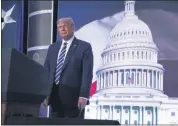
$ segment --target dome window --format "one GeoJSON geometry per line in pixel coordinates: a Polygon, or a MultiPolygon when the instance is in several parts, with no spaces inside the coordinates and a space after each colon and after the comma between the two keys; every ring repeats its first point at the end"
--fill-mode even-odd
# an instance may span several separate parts
{"type": "Polygon", "coordinates": [[[124,32],[124,37],[126,34],[126,32],[124,32]]]}
{"type": "Polygon", "coordinates": [[[116,61],[116,56],[114,52],[114,61],[116,61]]]}
{"type": "Polygon", "coordinates": [[[141,54],[142,60],[143,58],[143,50],[141,54]]]}
{"type": "Polygon", "coordinates": [[[120,53],[118,53],[118,60],[120,60],[120,53]]]}
{"type": "Polygon", "coordinates": [[[134,31],[132,31],[132,36],[134,33],[134,31]]]}
{"type": "Polygon", "coordinates": [[[139,51],[137,51],[137,59],[139,59],[139,51]]]}
{"type": "Polygon", "coordinates": [[[134,51],[132,51],[132,59],[134,59],[134,51]]]}
{"type": "Polygon", "coordinates": [[[129,59],[129,52],[127,52],[127,59],[129,59]]]}
{"type": "Polygon", "coordinates": [[[151,53],[150,51],[149,60],[151,60],[151,53]]]}
{"type": "Polygon", "coordinates": [[[124,60],[125,56],[124,51],[122,54],[122,60],[124,60]]]}
{"type": "Polygon", "coordinates": [[[141,31],[139,31],[139,34],[141,34],[141,31]]]}
{"type": "Polygon", "coordinates": [[[112,55],[110,55],[110,61],[112,61],[112,55]]]}
{"type": "Polygon", "coordinates": [[[120,33],[120,36],[122,36],[122,33],[120,33]]]}
{"type": "Polygon", "coordinates": [[[136,33],[137,35],[137,31],[136,29],[136,33]]]}

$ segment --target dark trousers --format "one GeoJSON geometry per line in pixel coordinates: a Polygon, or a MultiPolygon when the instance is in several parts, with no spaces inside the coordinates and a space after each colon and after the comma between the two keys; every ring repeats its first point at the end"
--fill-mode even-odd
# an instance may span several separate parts
{"type": "Polygon", "coordinates": [[[53,84],[53,86],[51,94],[49,101],[49,103],[51,107],[52,111],[51,109],[51,117],[54,118],[52,117],[67,118],[84,118],[84,110],[80,111],[82,110],[78,109],[77,105],[64,104],[62,101],[60,96],[59,93],[60,90],[63,91],[62,86],[59,86],[60,84],[59,85],[53,84]]]}

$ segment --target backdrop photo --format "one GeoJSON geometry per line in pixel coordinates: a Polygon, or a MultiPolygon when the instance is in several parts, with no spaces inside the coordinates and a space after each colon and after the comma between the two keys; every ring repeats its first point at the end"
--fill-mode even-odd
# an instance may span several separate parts
{"type": "MultiPolygon", "coordinates": [[[[64,17],[72,17],[75,23],[75,36],[79,39],[83,40],[91,44],[94,56],[93,80],[92,80],[90,96],[90,103],[85,110],[85,119],[113,120],[117,120],[122,124],[145,124],[149,125],[168,124],[178,124],[178,50],[178,1],[67,1],[59,0],[57,5],[55,1],[8,1],[4,0],[2,3],[2,17],[5,21],[1,23],[2,27],[2,48],[14,48],[21,52],[25,51],[28,57],[43,65],[49,45],[55,42],[55,37],[58,41],[60,38],[57,32],[56,19],[64,17]],[[28,6],[28,10],[24,8],[28,6]]],[[[39,114],[40,117],[46,117],[50,112],[42,103],[39,114]]]]}
{"type": "MultiPolygon", "coordinates": [[[[178,111],[178,106],[174,106],[178,101],[174,98],[170,97],[178,97],[177,87],[178,89],[178,79],[176,76],[178,73],[178,68],[176,64],[178,64],[178,35],[178,2],[174,1],[171,2],[167,1],[139,1],[127,3],[123,1],[59,1],[58,10],[58,18],[65,17],[72,17],[75,22],[76,32],[75,34],[77,38],[87,41],[92,45],[94,56],[94,68],[93,75],[94,73],[91,96],[91,105],[86,110],[86,118],[109,119],[114,119],[118,120],[123,124],[161,124],[178,123],[176,119],[176,114],[178,111]],[[126,36],[125,42],[143,41],[142,30],[147,30],[143,31],[143,35],[150,36],[154,44],[158,50],[153,53],[153,60],[159,60],[155,62],[162,64],[163,66],[164,75],[156,75],[155,70],[146,72],[144,67],[143,70],[143,74],[140,74],[140,69],[137,73],[137,79],[134,76],[127,79],[127,73],[128,68],[134,74],[135,65],[131,64],[130,68],[123,65],[119,67],[119,61],[112,63],[112,56],[108,59],[104,56],[108,54],[109,55],[113,53],[114,60],[120,59],[115,54],[116,48],[112,50],[111,45],[120,41],[124,41],[124,36],[122,39],[122,33],[127,35],[127,30],[129,35],[129,29],[133,30],[137,28],[139,36],[137,36],[137,39],[130,37],[129,40],[126,36]],[[152,105],[155,103],[144,105],[139,104],[145,102],[134,98],[135,104],[131,106],[129,104],[133,99],[130,99],[130,102],[125,99],[117,99],[112,97],[119,95],[118,97],[135,97],[135,91],[140,95],[136,97],[143,97],[146,102],[148,96],[145,97],[142,95],[153,95],[153,97],[158,97],[156,102],[161,102],[162,104],[168,102],[171,106],[167,108],[163,105],[152,105]],[[126,87],[122,85],[119,88],[119,73],[116,71],[116,79],[115,76],[115,71],[120,70],[122,75],[122,69],[126,70],[125,74],[120,78],[122,83],[127,85],[128,82],[135,84],[135,81],[142,78],[144,83],[144,76],[146,77],[145,81],[147,81],[146,87],[140,86],[137,90],[137,86],[126,87]],[[131,13],[134,11],[139,21],[135,21],[136,19],[128,21],[123,21],[126,17],[127,13],[131,13]],[[161,109],[168,109],[167,115],[171,115],[166,118],[160,115],[165,112],[161,109]],[[150,89],[149,84],[152,85],[152,80],[155,85],[154,89],[150,89]],[[103,101],[106,94],[109,99],[105,98],[105,102],[103,101]],[[112,99],[111,101],[115,105],[110,105],[110,99],[112,99]],[[137,116],[132,115],[132,109],[137,116]],[[157,90],[161,92],[160,94],[153,91],[157,90]],[[146,117],[145,114],[144,108],[148,113],[146,117]],[[173,99],[176,101],[169,101],[169,99],[173,99]],[[123,106],[122,102],[128,104],[123,106]],[[116,87],[107,85],[114,85],[114,82],[116,87]],[[167,99],[162,99],[162,97],[167,97],[167,99]],[[160,78],[163,82],[159,83],[160,78]],[[109,71],[110,69],[114,69],[114,71],[109,71]],[[105,75],[104,71],[108,71],[105,75]],[[160,83],[162,86],[158,87],[160,83]],[[119,40],[119,36],[122,40],[119,40]],[[126,75],[126,81],[124,79],[126,75]],[[115,36],[116,40],[113,39],[115,36]],[[143,77],[138,77],[142,75],[143,77]],[[158,83],[156,82],[158,78],[158,83]]],[[[141,68],[146,63],[138,63],[136,70],[141,68]]],[[[133,49],[140,49],[133,46],[128,48],[129,51],[133,49]]],[[[152,63],[145,60],[148,63],[146,67],[150,67],[152,63]]],[[[121,50],[121,45],[118,45],[118,51],[121,50]]],[[[127,60],[122,64],[127,64],[127,60]]],[[[150,45],[146,45],[148,49],[150,45]]],[[[153,98],[150,102],[154,102],[153,98]]]]}

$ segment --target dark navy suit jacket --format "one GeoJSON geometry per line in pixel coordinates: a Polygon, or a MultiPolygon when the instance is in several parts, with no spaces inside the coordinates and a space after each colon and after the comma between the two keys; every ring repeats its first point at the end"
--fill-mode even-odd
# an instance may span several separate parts
{"type": "MultiPolygon", "coordinates": [[[[69,49],[65,59],[61,74],[60,79],[59,85],[65,87],[61,92],[62,92],[61,96],[59,97],[66,97],[63,99],[68,99],[67,101],[65,100],[68,104],[69,100],[79,99],[78,98],[78,97],[82,97],[89,98],[90,89],[92,81],[93,73],[93,54],[91,46],[89,43],[85,42],[74,37],[74,39],[69,49]]],[[[46,60],[44,65],[48,70],[50,74],[49,79],[49,83],[53,86],[55,73],[57,63],[57,59],[59,50],[62,44],[62,40],[50,45],[50,46],[48,50],[46,60]]],[[[75,103],[78,101],[74,101],[75,103]]]]}

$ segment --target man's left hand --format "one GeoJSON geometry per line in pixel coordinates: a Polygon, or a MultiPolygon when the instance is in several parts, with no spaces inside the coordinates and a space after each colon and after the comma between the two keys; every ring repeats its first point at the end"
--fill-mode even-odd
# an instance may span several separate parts
{"type": "Polygon", "coordinates": [[[78,104],[78,108],[80,109],[84,109],[87,103],[88,98],[87,100],[87,98],[79,97],[78,104]]]}

